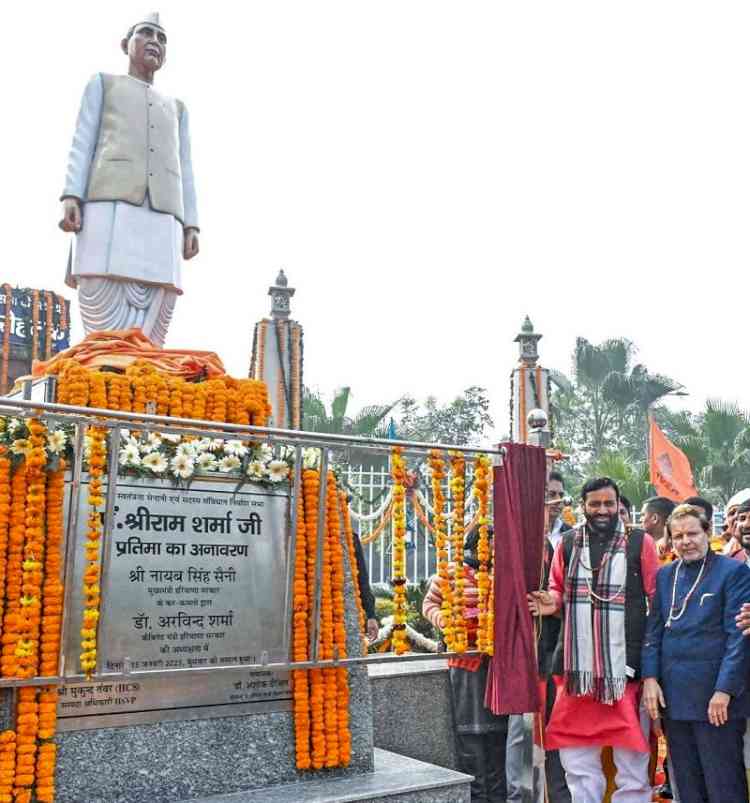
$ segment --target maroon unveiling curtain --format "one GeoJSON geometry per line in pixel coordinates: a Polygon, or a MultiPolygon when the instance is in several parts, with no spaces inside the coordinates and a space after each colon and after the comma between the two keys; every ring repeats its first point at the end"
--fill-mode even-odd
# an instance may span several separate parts
{"type": "Polygon", "coordinates": [[[507,442],[502,467],[495,467],[493,478],[494,502],[494,615],[494,654],[491,659],[484,703],[494,714],[527,713],[537,711],[539,706],[537,671],[532,618],[529,613],[526,596],[528,592],[538,589],[544,542],[544,510],[546,467],[545,448],[507,442]]]}

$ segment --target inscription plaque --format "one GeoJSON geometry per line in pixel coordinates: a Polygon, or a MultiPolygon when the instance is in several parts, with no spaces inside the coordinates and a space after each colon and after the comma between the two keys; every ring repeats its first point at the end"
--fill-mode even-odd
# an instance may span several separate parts
{"type": "MultiPolygon", "coordinates": [[[[64,730],[160,720],[228,715],[290,708],[289,674],[262,669],[183,673],[179,670],[258,663],[265,651],[270,662],[285,661],[288,652],[283,642],[289,496],[288,487],[277,490],[249,483],[236,490],[236,478],[194,480],[188,488],[177,488],[168,480],[124,478],[118,478],[108,563],[103,569],[101,614],[98,636],[101,674],[133,671],[131,678],[65,684],[60,690],[59,725],[64,730]],[[158,678],[139,673],[159,670],[175,670],[158,678]]],[[[85,477],[80,492],[70,613],[66,624],[64,676],[79,674],[80,637],[88,484],[85,477]]]]}

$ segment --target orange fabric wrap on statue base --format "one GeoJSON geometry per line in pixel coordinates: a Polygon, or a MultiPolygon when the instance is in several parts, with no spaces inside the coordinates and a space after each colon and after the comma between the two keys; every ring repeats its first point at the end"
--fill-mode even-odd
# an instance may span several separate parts
{"type": "Polygon", "coordinates": [[[151,364],[162,374],[189,379],[196,377],[217,378],[225,375],[225,369],[218,355],[213,352],[203,351],[163,349],[153,344],[140,329],[94,332],[85,337],[81,343],[57,354],[47,361],[34,361],[32,373],[35,378],[56,373],[63,360],[71,359],[87,368],[101,368],[106,367],[124,370],[137,361],[151,364]]]}

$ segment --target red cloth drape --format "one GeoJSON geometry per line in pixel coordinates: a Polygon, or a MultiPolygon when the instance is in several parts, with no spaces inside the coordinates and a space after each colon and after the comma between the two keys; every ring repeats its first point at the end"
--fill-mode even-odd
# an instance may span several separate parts
{"type": "Polygon", "coordinates": [[[526,596],[528,592],[538,589],[544,542],[544,509],[546,466],[545,448],[507,442],[503,465],[494,469],[493,483],[494,499],[494,574],[495,578],[494,607],[495,616],[494,653],[490,664],[484,705],[497,714],[537,712],[540,703],[537,682],[537,670],[532,619],[529,613],[526,596]]]}

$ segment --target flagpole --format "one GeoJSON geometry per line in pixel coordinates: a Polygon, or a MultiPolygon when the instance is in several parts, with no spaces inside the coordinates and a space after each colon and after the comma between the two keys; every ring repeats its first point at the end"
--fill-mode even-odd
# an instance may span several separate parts
{"type": "Polygon", "coordinates": [[[653,402],[648,405],[646,410],[647,430],[647,461],[649,468],[649,484],[653,487],[655,487],[652,480],[652,451],[653,447],[652,438],[652,409],[653,402]]]}

